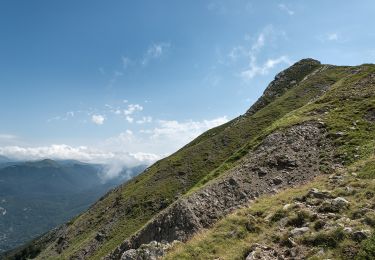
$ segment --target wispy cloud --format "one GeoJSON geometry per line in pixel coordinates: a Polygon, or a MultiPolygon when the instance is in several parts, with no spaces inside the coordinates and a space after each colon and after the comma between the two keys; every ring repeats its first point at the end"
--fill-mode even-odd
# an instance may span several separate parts
{"type": "Polygon", "coordinates": [[[342,35],[338,32],[336,31],[332,31],[334,32],[329,32],[324,34],[318,35],[317,38],[320,42],[324,43],[331,42],[331,43],[338,42],[344,42],[348,39],[344,39],[342,35]]]}
{"type": "Polygon", "coordinates": [[[291,16],[295,14],[296,13],[292,10],[286,5],[282,3],[278,5],[279,9],[287,13],[287,14],[291,16]]]}
{"type": "Polygon", "coordinates": [[[145,67],[153,60],[158,59],[165,55],[170,48],[172,43],[166,42],[157,42],[159,43],[154,43],[149,46],[140,57],[136,57],[132,58],[127,56],[120,56],[121,64],[116,66],[115,69],[106,70],[103,66],[98,68],[100,74],[109,78],[106,87],[110,88],[114,87],[121,78],[126,75],[128,70],[132,67],[141,66],[145,67]]]}
{"type": "Polygon", "coordinates": [[[51,118],[47,119],[47,121],[48,123],[54,121],[65,121],[71,118],[75,117],[76,113],[77,112],[71,111],[69,111],[64,114],[60,116],[55,116],[51,118]]]}
{"type": "Polygon", "coordinates": [[[128,123],[133,123],[134,119],[133,117],[129,116],[125,116],[126,121],[130,122],[128,123]]]}
{"type": "Polygon", "coordinates": [[[125,119],[130,123],[133,123],[134,119],[132,116],[135,113],[143,110],[143,106],[142,106],[138,104],[129,104],[127,107],[127,109],[123,110],[123,114],[125,115],[125,119]]]}
{"type": "Polygon", "coordinates": [[[238,74],[243,80],[247,81],[259,75],[265,75],[269,73],[273,68],[280,64],[291,64],[291,62],[287,55],[280,55],[275,57],[271,57],[266,59],[262,62],[258,61],[259,57],[266,46],[274,43],[276,39],[280,37],[280,36],[285,37],[285,33],[282,31],[276,31],[272,25],[266,27],[255,37],[251,37],[246,35],[245,39],[248,41],[252,41],[252,44],[248,47],[241,45],[236,46],[231,49],[227,56],[230,64],[234,64],[246,62],[246,64],[238,74]]]}
{"type": "Polygon", "coordinates": [[[150,116],[143,116],[141,119],[136,121],[137,124],[141,124],[150,123],[152,122],[152,117],[150,116]]]}
{"type": "Polygon", "coordinates": [[[228,118],[224,116],[217,118],[199,121],[187,120],[189,121],[167,120],[159,120],[153,121],[153,127],[143,129],[136,133],[127,131],[121,133],[117,136],[112,137],[106,140],[105,147],[112,149],[116,149],[118,147],[126,147],[130,152],[135,153],[147,151],[149,153],[156,154],[162,157],[175,151],[188,143],[205,131],[211,128],[227,122],[228,118]]]}
{"type": "Polygon", "coordinates": [[[270,34],[273,30],[273,28],[271,27],[267,27],[259,34],[256,40],[251,47],[251,52],[257,52],[261,50],[264,46],[265,44],[265,40],[266,36],[270,34]]]}
{"type": "Polygon", "coordinates": [[[105,117],[102,115],[98,115],[94,114],[93,116],[92,114],[91,120],[94,124],[99,125],[103,125],[104,121],[105,121],[105,117]]]}
{"type": "Polygon", "coordinates": [[[180,140],[184,140],[189,141],[195,138],[202,133],[207,130],[211,128],[225,123],[229,120],[225,116],[217,118],[211,120],[195,121],[190,120],[185,122],[180,122],[176,120],[158,120],[158,127],[154,128],[151,132],[151,139],[158,139],[163,138],[174,139],[174,141],[180,140]]]}
{"type": "Polygon", "coordinates": [[[129,104],[127,108],[123,111],[124,115],[131,115],[136,112],[138,111],[142,111],[143,110],[143,106],[142,106],[138,104],[129,104]]]}
{"type": "Polygon", "coordinates": [[[162,42],[158,43],[155,43],[150,46],[147,50],[141,62],[142,66],[146,66],[151,60],[160,58],[161,56],[165,54],[165,53],[171,46],[171,44],[167,42],[162,42]]]}
{"type": "Polygon", "coordinates": [[[330,33],[328,34],[327,35],[327,40],[330,41],[337,41],[339,38],[338,33],[330,33]]]}
{"type": "Polygon", "coordinates": [[[255,59],[255,57],[252,58],[250,62],[249,68],[241,72],[241,77],[244,79],[248,80],[253,78],[258,75],[265,75],[269,73],[269,71],[277,65],[282,63],[290,65],[291,63],[290,59],[286,56],[280,56],[280,57],[273,59],[269,59],[261,65],[257,65],[255,59]]]}

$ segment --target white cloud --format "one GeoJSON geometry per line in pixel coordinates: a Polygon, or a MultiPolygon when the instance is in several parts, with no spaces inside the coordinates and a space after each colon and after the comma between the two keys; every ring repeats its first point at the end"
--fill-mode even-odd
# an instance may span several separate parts
{"type": "Polygon", "coordinates": [[[295,14],[295,12],[289,8],[289,7],[282,3],[278,5],[279,9],[285,12],[289,15],[291,16],[295,14]]]}
{"type": "Polygon", "coordinates": [[[331,33],[327,35],[327,40],[330,41],[336,41],[340,38],[339,37],[337,33],[331,33]]]}
{"type": "Polygon", "coordinates": [[[155,128],[151,131],[151,139],[167,138],[176,140],[180,140],[184,143],[190,141],[198,136],[205,131],[209,129],[217,126],[227,122],[228,120],[225,116],[211,120],[195,121],[190,120],[186,122],[179,122],[175,120],[170,121],[166,120],[159,120],[159,126],[155,128]]]}
{"type": "Polygon", "coordinates": [[[142,111],[143,109],[143,107],[141,105],[137,104],[129,104],[126,110],[123,111],[124,115],[132,115],[134,113],[138,111],[142,111]]]}
{"type": "Polygon", "coordinates": [[[56,116],[48,119],[47,122],[49,123],[55,121],[65,121],[69,119],[69,118],[73,118],[76,114],[77,113],[73,111],[69,111],[64,114],[65,115],[60,116],[56,116]]]}
{"type": "Polygon", "coordinates": [[[322,34],[317,36],[317,38],[320,42],[324,43],[329,42],[344,42],[348,39],[344,39],[340,33],[338,32],[329,32],[331,33],[322,34]]]}
{"type": "Polygon", "coordinates": [[[69,117],[74,117],[75,113],[74,111],[70,111],[65,114],[69,117]]]}
{"type": "MultiPolygon", "coordinates": [[[[238,74],[241,78],[247,81],[259,75],[265,75],[269,73],[276,65],[281,64],[286,64],[290,65],[291,63],[287,55],[281,55],[278,57],[269,58],[265,60],[262,64],[259,64],[258,59],[262,51],[266,46],[268,44],[273,43],[276,38],[277,37],[281,36],[285,37],[285,33],[281,31],[276,31],[271,25],[266,27],[260,32],[258,36],[254,38],[253,43],[249,47],[239,46],[233,47],[228,56],[232,64],[235,63],[246,61],[247,65],[244,65],[244,67],[238,74]]],[[[245,39],[249,40],[251,39],[247,34],[245,39]]]]}
{"type": "Polygon", "coordinates": [[[155,127],[141,130],[139,133],[134,133],[124,132],[114,137],[107,139],[104,146],[109,149],[115,149],[118,147],[125,147],[129,152],[136,153],[147,151],[149,153],[156,154],[162,157],[175,151],[188,143],[207,130],[227,122],[229,120],[225,116],[210,120],[194,121],[191,120],[183,122],[172,120],[159,120],[155,122],[155,127]]]}
{"type": "MultiPolygon", "coordinates": [[[[0,154],[4,155],[12,159],[23,160],[38,160],[48,158],[62,160],[73,159],[90,163],[98,163],[107,165],[105,178],[115,177],[121,171],[124,166],[131,167],[143,164],[150,164],[160,159],[182,147],[207,130],[227,122],[228,118],[224,116],[209,120],[195,121],[191,120],[182,122],[175,120],[160,120],[155,122],[155,127],[138,132],[128,129],[116,136],[109,138],[98,144],[93,144],[93,147],[81,146],[72,146],[64,144],[55,144],[46,146],[30,147],[24,145],[14,144],[0,146],[0,154]]],[[[12,139],[17,137],[9,134],[0,134],[0,139],[12,139]]],[[[145,117],[141,120],[148,121],[153,119],[145,117]]]]}
{"type": "Polygon", "coordinates": [[[160,58],[166,51],[166,50],[170,48],[171,44],[169,43],[163,42],[159,42],[161,43],[156,43],[151,45],[147,50],[141,62],[141,64],[145,66],[146,65],[151,61],[149,60],[160,58]]]}
{"type": "MultiPolygon", "coordinates": [[[[123,167],[132,167],[144,164],[149,165],[161,158],[160,156],[153,154],[141,152],[137,153],[133,153],[122,151],[117,151],[115,152],[102,149],[96,149],[83,146],[75,147],[63,144],[54,144],[54,145],[38,147],[28,147],[12,146],[0,147],[0,154],[16,160],[39,160],[48,158],[58,160],[64,160],[73,159],[88,163],[103,164],[107,165],[107,168],[104,177],[109,178],[115,177],[121,171],[123,167]]],[[[126,132],[131,135],[131,132],[126,132]]]]}
{"type": "Polygon", "coordinates": [[[231,61],[236,61],[240,58],[248,55],[248,51],[242,46],[235,46],[237,47],[233,47],[231,51],[229,52],[228,57],[229,57],[231,61]]]}
{"type": "Polygon", "coordinates": [[[262,65],[258,65],[257,66],[255,57],[252,58],[250,62],[249,67],[240,74],[243,79],[248,80],[253,78],[258,75],[265,75],[269,73],[269,71],[277,65],[282,63],[290,65],[292,63],[291,62],[287,56],[280,56],[280,57],[273,59],[269,59],[262,65]]]}
{"type": "Polygon", "coordinates": [[[134,118],[130,116],[126,116],[125,118],[129,123],[133,123],[134,119],[134,118]]]}
{"type": "Polygon", "coordinates": [[[137,124],[151,123],[152,121],[152,117],[150,116],[143,116],[141,119],[136,121],[137,124]]]}
{"type": "Polygon", "coordinates": [[[259,51],[263,48],[265,44],[265,40],[266,34],[269,34],[269,30],[271,29],[267,29],[265,30],[259,34],[256,40],[253,44],[251,48],[252,53],[253,52],[257,52],[259,51]]]}
{"type": "Polygon", "coordinates": [[[96,114],[92,115],[91,120],[92,122],[98,125],[102,125],[103,124],[105,119],[104,116],[100,115],[94,115],[96,114]]]}

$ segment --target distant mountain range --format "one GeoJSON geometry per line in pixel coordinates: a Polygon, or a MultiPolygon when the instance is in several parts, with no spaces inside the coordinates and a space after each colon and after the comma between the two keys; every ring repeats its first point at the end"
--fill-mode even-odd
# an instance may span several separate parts
{"type": "Polygon", "coordinates": [[[6,251],[19,245],[47,231],[52,228],[65,222],[89,207],[94,202],[112,188],[143,171],[147,166],[140,166],[133,168],[126,168],[115,178],[108,180],[103,180],[103,176],[104,166],[84,163],[72,160],[62,161],[56,161],[48,159],[39,161],[23,162],[15,162],[3,156],[0,156],[0,252],[6,251]]]}

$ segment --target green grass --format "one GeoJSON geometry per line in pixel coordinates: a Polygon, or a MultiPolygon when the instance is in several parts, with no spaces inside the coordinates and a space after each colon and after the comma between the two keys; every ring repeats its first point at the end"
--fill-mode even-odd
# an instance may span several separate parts
{"type": "Polygon", "coordinates": [[[366,260],[375,259],[375,234],[370,237],[370,238],[366,240],[362,243],[357,256],[356,255],[356,259],[361,260],[366,260]]]}

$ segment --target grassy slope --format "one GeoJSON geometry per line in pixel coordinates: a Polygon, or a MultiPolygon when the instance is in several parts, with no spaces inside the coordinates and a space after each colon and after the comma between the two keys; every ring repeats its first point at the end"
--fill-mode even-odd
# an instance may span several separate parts
{"type": "MultiPolygon", "coordinates": [[[[266,132],[285,127],[308,120],[317,120],[325,123],[337,148],[336,157],[350,169],[358,164],[363,166],[358,169],[363,178],[368,177],[356,184],[354,179],[348,180],[351,185],[361,185],[365,188],[352,200],[357,202],[359,207],[367,191],[375,188],[372,180],[375,176],[374,152],[375,146],[375,124],[364,120],[366,112],[375,108],[375,85],[367,81],[366,76],[375,73],[375,65],[362,65],[360,73],[354,75],[349,71],[353,69],[343,67],[331,70],[328,75],[335,75],[341,78],[324,96],[288,114],[279,120],[275,121],[270,127],[265,130],[266,132]]],[[[263,231],[258,233],[248,232],[244,227],[249,220],[249,214],[256,215],[256,211],[263,211],[262,216],[272,213],[279,209],[281,205],[288,203],[298,194],[305,193],[310,187],[327,188],[327,178],[320,178],[306,186],[286,191],[272,197],[261,199],[249,208],[237,212],[223,219],[213,229],[199,234],[186,244],[179,245],[170,253],[167,259],[211,259],[215,258],[226,259],[243,258],[252,243],[258,241],[262,243],[272,242],[270,238],[275,229],[267,223],[259,222],[259,228],[263,231]],[[232,237],[233,232],[238,235],[232,237]]],[[[354,241],[342,240],[335,248],[331,248],[326,255],[340,254],[342,247],[354,241]]],[[[365,254],[367,249],[371,247],[371,239],[363,248],[360,254],[365,254]]]]}
{"type": "MultiPolygon", "coordinates": [[[[155,164],[147,171],[109,194],[97,203],[88,211],[70,222],[67,230],[69,246],[60,257],[67,258],[85,246],[98,232],[106,227],[110,221],[114,223],[107,242],[97,251],[93,258],[99,258],[115,248],[118,244],[137,230],[159,211],[174,201],[176,196],[183,194],[196,184],[204,177],[220,165],[245,143],[252,139],[256,139],[260,133],[276,120],[291,111],[303,105],[320,90],[313,88],[307,91],[302,89],[290,93],[285,103],[278,102],[275,106],[271,103],[266,110],[252,116],[241,117],[205,133],[189,144],[171,156],[155,164]]],[[[290,77],[300,80],[314,69],[320,66],[316,66],[308,71],[291,71],[290,77]]],[[[41,257],[57,257],[54,253],[53,244],[50,243],[47,249],[42,252],[41,257]]],[[[329,82],[336,80],[327,78],[329,82]]],[[[232,157],[231,162],[236,161],[232,157]]]]}

